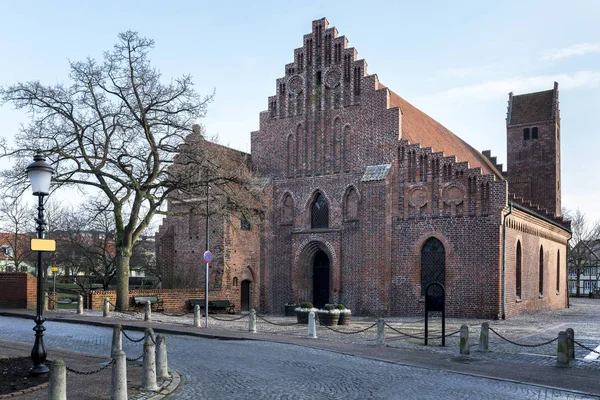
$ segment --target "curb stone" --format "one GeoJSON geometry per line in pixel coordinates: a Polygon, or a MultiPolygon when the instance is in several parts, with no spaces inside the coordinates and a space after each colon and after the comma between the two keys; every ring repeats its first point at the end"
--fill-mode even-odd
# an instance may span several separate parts
{"type": "Polygon", "coordinates": [[[173,392],[178,388],[181,381],[180,375],[173,369],[169,368],[169,370],[171,377],[170,379],[166,379],[162,382],[160,387],[158,391],[156,392],[140,391],[139,395],[131,396],[132,400],[157,400],[162,399],[167,396],[173,392]]]}

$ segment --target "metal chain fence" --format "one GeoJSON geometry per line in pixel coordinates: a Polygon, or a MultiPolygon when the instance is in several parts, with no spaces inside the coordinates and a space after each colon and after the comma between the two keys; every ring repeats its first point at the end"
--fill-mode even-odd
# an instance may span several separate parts
{"type": "Polygon", "coordinates": [[[325,325],[317,318],[318,323],[319,321],[320,326],[322,326],[328,329],[337,333],[348,334],[355,334],[362,333],[370,329],[371,329],[377,325],[377,323],[375,323],[366,328],[355,331],[343,331],[335,329],[329,326],[325,325]]]}
{"type": "Polygon", "coordinates": [[[127,358],[126,356],[126,361],[132,362],[137,361],[144,357],[146,354],[147,353],[145,349],[142,354],[139,357],[135,358],[127,358]]]}
{"type": "Polygon", "coordinates": [[[89,371],[79,371],[74,369],[67,366],[66,367],[67,371],[78,375],[91,375],[99,372],[113,365],[115,361],[115,359],[113,359],[105,365],[95,370],[89,371]]]}
{"type": "Polygon", "coordinates": [[[460,333],[460,330],[458,330],[451,333],[444,335],[436,336],[427,338],[430,339],[434,340],[438,339],[442,339],[444,337],[450,337],[459,333],[460,333]]]}
{"type": "Polygon", "coordinates": [[[134,339],[127,335],[128,334],[124,331],[126,330],[121,329],[121,331],[126,338],[130,341],[136,343],[143,341],[145,339],[145,335],[142,337],[138,339],[134,339]]]}
{"type": "Polygon", "coordinates": [[[242,319],[248,317],[249,314],[245,314],[240,316],[241,317],[233,318],[218,318],[213,316],[209,314],[209,317],[216,320],[221,321],[237,321],[242,319]]]}
{"type": "Polygon", "coordinates": [[[256,317],[269,324],[277,326],[291,326],[298,325],[301,324],[297,322],[291,323],[277,323],[270,321],[263,317],[257,314],[256,317]]]}
{"type": "Polygon", "coordinates": [[[575,340],[574,339],[574,343],[581,347],[590,352],[592,352],[596,354],[600,354],[600,352],[594,349],[592,349],[582,344],[575,340]]]}
{"type": "Polygon", "coordinates": [[[542,343],[533,344],[529,344],[519,343],[511,340],[503,336],[492,328],[493,327],[489,327],[489,330],[495,334],[502,339],[512,344],[523,347],[532,348],[539,347],[550,344],[558,340],[558,337],[547,341],[542,343]]]}
{"type": "Polygon", "coordinates": [[[387,323],[384,324],[393,331],[401,335],[415,339],[422,340],[424,340],[424,336],[419,336],[406,333],[399,330],[395,328],[387,323]]]}

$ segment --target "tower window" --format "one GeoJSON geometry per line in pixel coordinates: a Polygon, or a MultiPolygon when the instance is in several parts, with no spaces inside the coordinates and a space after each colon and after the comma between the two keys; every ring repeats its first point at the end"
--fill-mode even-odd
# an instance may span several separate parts
{"type": "Polygon", "coordinates": [[[525,140],[529,140],[530,138],[530,129],[528,128],[524,128],[523,131],[523,139],[525,140]]]}
{"type": "Polygon", "coordinates": [[[532,135],[532,139],[537,139],[538,137],[538,129],[537,127],[533,127],[531,130],[532,135]]]}
{"type": "Polygon", "coordinates": [[[251,225],[247,218],[246,219],[243,215],[240,221],[240,226],[241,230],[248,231],[252,230],[251,229],[251,225]]]}
{"type": "Polygon", "coordinates": [[[322,83],[322,75],[321,71],[318,71],[316,75],[316,83],[317,85],[321,85],[322,83]]]}

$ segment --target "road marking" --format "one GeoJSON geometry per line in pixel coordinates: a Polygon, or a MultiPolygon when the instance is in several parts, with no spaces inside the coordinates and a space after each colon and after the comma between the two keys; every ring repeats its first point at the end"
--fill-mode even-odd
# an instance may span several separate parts
{"type": "Polygon", "coordinates": [[[600,345],[593,350],[597,353],[591,352],[587,355],[584,357],[584,361],[593,361],[597,360],[600,356],[599,352],[600,354],[600,345]]]}

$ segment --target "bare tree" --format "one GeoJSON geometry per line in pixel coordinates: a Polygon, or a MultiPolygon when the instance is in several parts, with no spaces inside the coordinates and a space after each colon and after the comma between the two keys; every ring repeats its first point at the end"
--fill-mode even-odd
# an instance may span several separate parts
{"type": "Polygon", "coordinates": [[[600,240],[600,221],[591,222],[579,208],[573,212],[567,209],[563,209],[562,212],[566,219],[571,219],[571,225],[572,237],[569,244],[567,257],[569,269],[576,275],[576,296],[580,296],[580,287],[581,277],[592,267],[600,268],[598,261],[598,254],[595,254],[594,247],[594,242],[600,240]]]}
{"type": "Polygon", "coordinates": [[[213,172],[206,174],[212,187],[220,187],[226,192],[231,182],[237,182],[244,186],[243,177],[235,175],[238,169],[216,170],[209,161],[210,156],[200,148],[194,150],[194,156],[181,161],[182,168],[172,168],[175,158],[196,120],[204,116],[207,104],[213,96],[201,97],[194,91],[192,78],[186,75],[164,84],[159,71],[151,65],[148,55],[154,44],[152,40],[140,37],[137,33],[129,31],[118,35],[118,41],[113,50],[105,53],[101,63],[92,59],[70,63],[70,86],[63,85],[45,86],[36,81],[21,83],[0,89],[0,98],[29,113],[32,119],[15,138],[13,147],[5,147],[4,156],[17,159],[15,167],[4,173],[5,184],[26,186],[23,169],[36,149],[42,149],[57,170],[53,180],[59,185],[74,185],[92,190],[91,195],[102,200],[104,207],[112,212],[115,225],[115,235],[117,290],[116,307],[120,310],[128,309],[129,264],[133,246],[156,214],[165,212],[164,204],[169,195],[191,193],[205,184],[198,172],[204,168],[213,172]]]}
{"type": "Polygon", "coordinates": [[[76,283],[83,289],[90,289],[92,283],[99,278],[105,291],[116,274],[115,260],[116,256],[114,219],[110,211],[103,210],[99,212],[88,205],[77,207],[65,208],[62,213],[61,223],[56,230],[52,231],[51,235],[57,242],[57,250],[54,256],[57,262],[74,277],[76,283]]]}
{"type": "Polygon", "coordinates": [[[20,271],[22,263],[26,261],[32,261],[33,259],[29,241],[32,237],[36,237],[31,233],[34,231],[33,220],[35,215],[33,208],[29,206],[19,198],[6,195],[0,201],[0,223],[2,230],[7,232],[3,239],[10,248],[6,250],[9,254],[5,254],[10,258],[14,265],[16,271],[20,271]]]}

